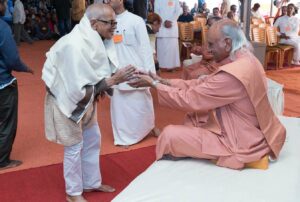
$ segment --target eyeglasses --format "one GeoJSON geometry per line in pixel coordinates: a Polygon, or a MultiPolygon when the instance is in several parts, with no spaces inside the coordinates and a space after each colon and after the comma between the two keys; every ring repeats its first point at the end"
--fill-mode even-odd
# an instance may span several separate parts
{"type": "Polygon", "coordinates": [[[113,20],[108,21],[97,19],[95,20],[102,22],[106,24],[108,24],[113,27],[117,25],[117,22],[113,20]]]}

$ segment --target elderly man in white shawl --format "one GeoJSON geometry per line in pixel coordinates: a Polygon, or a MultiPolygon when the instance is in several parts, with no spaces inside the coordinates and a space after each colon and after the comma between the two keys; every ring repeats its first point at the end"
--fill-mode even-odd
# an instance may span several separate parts
{"type": "Polygon", "coordinates": [[[67,201],[71,202],[76,201],[86,201],[82,195],[83,192],[99,191],[108,192],[112,192],[116,190],[108,185],[102,184],[99,166],[100,144],[100,131],[97,121],[95,100],[105,93],[111,94],[112,91],[110,87],[131,79],[136,68],[128,66],[119,70],[115,73],[118,63],[114,45],[111,39],[116,28],[115,13],[109,6],[102,4],[94,4],[88,7],[84,16],[78,25],[74,28],[72,32],[59,40],[50,50],[46,55],[47,59],[44,65],[42,76],[47,88],[47,92],[45,102],[45,130],[47,139],[64,146],[64,176],[66,187],[67,201]]]}

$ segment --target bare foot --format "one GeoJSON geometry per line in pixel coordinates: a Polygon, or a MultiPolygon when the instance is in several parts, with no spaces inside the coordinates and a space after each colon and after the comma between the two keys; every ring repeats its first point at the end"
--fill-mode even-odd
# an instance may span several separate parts
{"type": "Polygon", "coordinates": [[[108,192],[110,193],[115,191],[115,188],[111,187],[112,186],[102,184],[99,188],[91,189],[85,189],[82,191],[87,192],[108,192]]]}
{"type": "Polygon", "coordinates": [[[0,170],[3,170],[16,167],[21,165],[22,163],[22,161],[16,160],[11,160],[9,164],[7,166],[3,167],[0,168],[0,170]]]}
{"type": "Polygon", "coordinates": [[[156,137],[158,137],[160,134],[160,130],[159,129],[155,127],[155,129],[154,127],[150,133],[151,134],[155,136],[156,137]]]}
{"type": "Polygon", "coordinates": [[[76,196],[70,196],[68,194],[66,198],[67,202],[88,202],[82,195],[76,196]]]}

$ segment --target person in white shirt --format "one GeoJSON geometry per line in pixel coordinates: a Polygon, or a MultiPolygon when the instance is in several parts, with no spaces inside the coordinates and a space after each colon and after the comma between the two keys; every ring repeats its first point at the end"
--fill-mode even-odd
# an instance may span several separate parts
{"type": "Polygon", "coordinates": [[[13,23],[14,37],[17,45],[19,46],[20,44],[21,39],[31,44],[33,43],[33,41],[25,30],[24,27],[24,25],[26,18],[24,7],[22,2],[20,1],[22,0],[15,0],[14,6],[13,19],[13,23]]]}
{"type": "MultiPolygon", "coordinates": [[[[115,87],[114,94],[111,98],[111,115],[114,140],[114,144],[128,148],[129,145],[136,144],[149,134],[155,127],[154,121],[155,119],[154,115],[153,100],[149,88],[136,89],[131,87],[125,83],[123,83],[115,87]]],[[[126,10],[124,4],[124,0],[104,0],[104,3],[108,3],[113,9],[117,15],[116,19],[118,24],[117,28],[115,31],[114,40],[120,65],[121,66],[134,65],[138,70],[155,73],[155,67],[153,58],[153,54],[146,28],[146,24],[142,18],[126,10]]]]}
{"type": "Polygon", "coordinates": [[[179,35],[178,30],[177,20],[182,12],[182,8],[181,8],[178,0],[156,0],[154,8],[156,13],[162,18],[163,23],[161,28],[157,34],[157,55],[158,61],[160,65],[160,69],[166,69],[170,71],[173,69],[180,67],[179,47],[178,38],[179,35]]]}
{"type": "Polygon", "coordinates": [[[125,81],[130,80],[135,70],[132,66],[116,70],[118,63],[116,52],[112,38],[116,25],[114,12],[109,6],[102,4],[93,4],[88,7],[84,16],[71,32],[57,41],[47,54],[47,58],[43,68],[42,78],[45,83],[47,91],[45,102],[45,128],[46,138],[50,141],[64,146],[64,158],[63,163],[64,177],[66,186],[67,202],[87,202],[82,195],[83,192],[101,191],[104,192],[112,192],[116,190],[110,186],[102,184],[102,180],[99,165],[99,160],[101,140],[101,135],[97,119],[97,101],[99,96],[103,96],[105,93],[112,94],[111,87],[125,81]]]}
{"type": "Polygon", "coordinates": [[[255,3],[252,9],[251,10],[251,16],[254,18],[261,19],[263,23],[264,21],[265,23],[265,20],[261,13],[259,11],[260,5],[259,3],[255,3]]]}
{"type": "Polygon", "coordinates": [[[278,27],[280,40],[280,43],[285,44],[292,45],[294,48],[294,52],[292,64],[296,65],[300,65],[300,36],[298,35],[299,31],[300,23],[300,19],[295,16],[297,12],[297,7],[293,4],[289,4],[288,7],[287,15],[282,17],[278,18],[274,24],[275,27],[278,27]]]}

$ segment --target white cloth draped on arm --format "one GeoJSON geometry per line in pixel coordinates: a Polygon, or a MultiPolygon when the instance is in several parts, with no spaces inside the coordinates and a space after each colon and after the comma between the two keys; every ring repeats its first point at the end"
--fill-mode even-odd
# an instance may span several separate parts
{"type": "Polygon", "coordinates": [[[46,85],[54,96],[55,96],[57,105],[64,115],[70,117],[80,101],[86,96],[86,86],[93,86],[103,79],[111,76],[112,73],[115,72],[118,62],[113,43],[111,40],[102,40],[98,33],[92,29],[90,22],[86,16],[84,16],[78,25],[74,28],[72,32],[59,40],[50,50],[46,55],[47,59],[42,72],[42,78],[46,85]]]}

